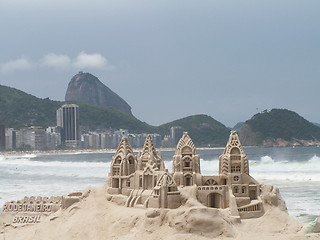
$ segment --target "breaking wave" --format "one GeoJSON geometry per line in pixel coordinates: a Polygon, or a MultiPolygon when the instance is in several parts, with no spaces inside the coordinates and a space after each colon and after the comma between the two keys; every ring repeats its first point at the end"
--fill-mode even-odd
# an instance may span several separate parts
{"type": "MultiPolygon", "coordinates": [[[[264,156],[257,160],[249,160],[250,170],[250,175],[262,182],[267,181],[273,180],[279,181],[283,180],[295,182],[314,181],[320,181],[320,158],[315,155],[307,161],[291,161],[286,159],[282,160],[276,161],[270,156],[264,156]]],[[[219,159],[206,160],[202,159],[200,161],[201,173],[204,175],[219,175],[219,159]]],[[[172,166],[172,161],[166,161],[165,165],[171,172],[172,166]]]]}

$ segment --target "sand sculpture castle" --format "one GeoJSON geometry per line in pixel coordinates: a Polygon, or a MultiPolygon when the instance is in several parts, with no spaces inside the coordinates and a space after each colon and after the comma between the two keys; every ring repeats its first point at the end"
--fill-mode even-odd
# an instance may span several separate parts
{"type": "Polygon", "coordinates": [[[173,159],[173,172],[169,173],[165,167],[162,158],[161,152],[156,152],[151,136],[147,136],[142,152],[139,152],[138,156],[135,155],[127,138],[122,138],[118,148],[112,159],[109,176],[107,180],[108,194],[121,194],[127,196],[126,207],[167,208],[178,208],[181,204],[181,189],[195,187],[197,200],[202,204],[210,208],[230,208],[231,215],[236,218],[253,218],[262,216],[264,212],[263,205],[260,195],[260,186],[258,182],[249,175],[249,168],[248,159],[244,152],[236,132],[232,131],[223,154],[219,158],[219,175],[215,176],[207,176],[201,174],[200,161],[200,157],[189,135],[185,132],[178,143],[173,159]]]}

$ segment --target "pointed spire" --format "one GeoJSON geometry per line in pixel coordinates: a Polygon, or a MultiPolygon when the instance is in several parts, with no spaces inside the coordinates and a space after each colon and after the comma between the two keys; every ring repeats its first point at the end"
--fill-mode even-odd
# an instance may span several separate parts
{"type": "Polygon", "coordinates": [[[236,131],[231,131],[228,142],[227,143],[224,153],[225,154],[230,154],[232,148],[237,147],[241,153],[241,154],[245,154],[244,152],[238,136],[238,135],[236,131]]]}
{"type": "Polygon", "coordinates": [[[189,147],[191,152],[189,153],[195,154],[193,155],[197,154],[197,152],[194,144],[192,140],[188,134],[188,132],[184,132],[182,137],[179,141],[177,145],[175,154],[181,154],[182,149],[187,146],[188,147],[189,147]]]}
{"type": "Polygon", "coordinates": [[[122,138],[119,144],[115,154],[116,155],[120,153],[124,153],[122,154],[127,155],[129,153],[134,154],[130,143],[127,137],[122,137],[122,138]]]}
{"type": "Polygon", "coordinates": [[[157,155],[156,150],[154,146],[153,141],[151,135],[147,135],[142,152],[138,157],[139,167],[140,170],[143,170],[146,166],[148,162],[150,166],[153,166],[155,164],[158,169],[161,169],[161,162],[163,162],[161,156],[157,155]]]}

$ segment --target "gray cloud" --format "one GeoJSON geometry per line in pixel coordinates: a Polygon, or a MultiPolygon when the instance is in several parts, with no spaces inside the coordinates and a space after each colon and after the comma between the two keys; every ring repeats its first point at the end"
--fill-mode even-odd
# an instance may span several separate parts
{"type": "Polygon", "coordinates": [[[25,57],[20,57],[22,58],[17,58],[19,59],[9,61],[3,64],[1,64],[1,73],[6,74],[12,73],[18,71],[23,71],[30,70],[33,68],[33,64],[29,59],[25,57]]]}
{"type": "Polygon", "coordinates": [[[71,60],[69,56],[60,54],[50,53],[43,57],[42,62],[43,64],[49,67],[61,68],[65,68],[70,67],[71,63],[71,60]]]}
{"type": "Polygon", "coordinates": [[[77,68],[88,68],[92,69],[109,70],[113,70],[116,68],[115,67],[109,64],[107,59],[105,57],[98,53],[88,54],[84,52],[80,52],[75,60],[74,59],[73,66],[75,66],[77,68]]]}
{"type": "Polygon", "coordinates": [[[76,58],[72,59],[67,55],[52,53],[47,54],[42,57],[39,61],[34,61],[34,62],[30,60],[26,57],[22,57],[18,59],[14,60],[8,61],[2,64],[0,69],[2,74],[13,73],[17,71],[28,71],[37,68],[46,67],[58,69],[63,70],[69,69],[76,70],[83,69],[87,70],[94,69],[106,71],[111,71],[115,69],[115,66],[109,64],[107,59],[102,55],[98,53],[88,54],[84,52],[80,52],[76,58]]]}

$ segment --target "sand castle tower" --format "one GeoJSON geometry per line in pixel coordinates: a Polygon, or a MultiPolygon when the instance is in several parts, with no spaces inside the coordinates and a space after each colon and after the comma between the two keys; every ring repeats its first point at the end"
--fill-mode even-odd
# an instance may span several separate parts
{"type": "Polygon", "coordinates": [[[111,187],[115,189],[119,189],[119,193],[120,193],[122,188],[127,188],[130,183],[127,180],[129,175],[133,174],[136,171],[137,167],[137,161],[136,157],[128,140],[128,138],[124,137],[123,137],[119,145],[115,154],[112,158],[111,166],[109,176],[109,183],[111,187]]]}
{"type": "Polygon", "coordinates": [[[177,208],[181,205],[181,201],[180,192],[179,192],[176,184],[172,176],[167,172],[164,172],[160,177],[158,181],[156,186],[153,189],[152,195],[149,199],[148,207],[159,208],[177,208]]]}
{"type": "Polygon", "coordinates": [[[236,131],[231,131],[230,136],[223,154],[219,158],[219,172],[220,176],[226,178],[226,183],[229,187],[230,191],[229,201],[230,207],[232,207],[231,200],[234,197],[237,210],[242,218],[248,218],[261,216],[263,213],[262,203],[260,197],[260,186],[258,182],[253,178],[249,174],[249,168],[248,159],[244,152],[238,137],[236,131]]]}
{"type": "Polygon", "coordinates": [[[202,184],[202,177],[200,171],[200,157],[196,150],[193,142],[186,131],[184,133],[177,145],[175,154],[173,157],[173,175],[174,179],[178,186],[190,186],[195,184],[200,185],[202,184]]]}
{"type": "Polygon", "coordinates": [[[219,157],[219,174],[227,176],[228,173],[244,173],[248,175],[249,175],[249,170],[248,159],[244,152],[237,134],[236,131],[231,131],[231,133],[225,149],[223,154],[219,157]]]}
{"type": "Polygon", "coordinates": [[[164,163],[162,159],[161,152],[157,153],[152,140],[152,136],[148,135],[145,141],[144,147],[143,147],[142,151],[138,154],[138,158],[137,163],[138,163],[137,170],[134,175],[135,181],[135,188],[146,190],[151,190],[156,185],[160,172],[165,170],[164,163]]]}
{"type": "Polygon", "coordinates": [[[164,171],[164,163],[162,159],[162,158],[160,150],[157,155],[157,153],[153,143],[151,135],[147,135],[142,152],[139,152],[138,159],[138,170],[144,170],[147,165],[149,165],[159,170],[164,171]]]}

